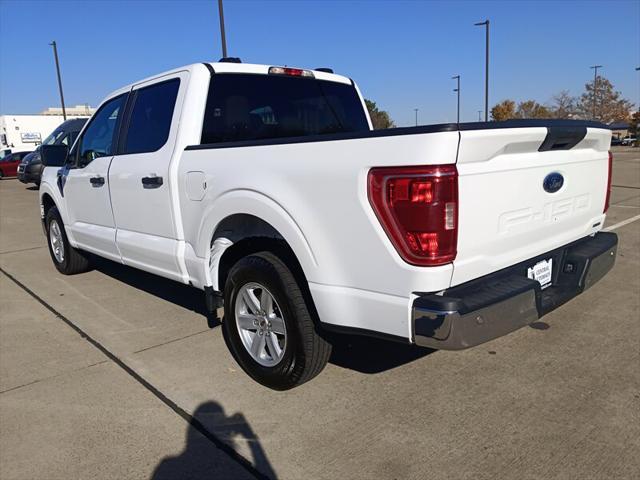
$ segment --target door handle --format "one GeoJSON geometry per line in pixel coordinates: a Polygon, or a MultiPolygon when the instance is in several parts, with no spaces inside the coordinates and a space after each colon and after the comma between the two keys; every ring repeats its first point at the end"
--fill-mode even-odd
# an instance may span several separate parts
{"type": "Polygon", "coordinates": [[[143,188],[148,189],[158,188],[163,185],[163,178],[158,176],[151,176],[147,177],[142,177],[142,182],[143,188]]]}
{"type": "Polygon", "coordinates": [[[105,180],[104,177],[98,176],[96,177],[91,177],[89,180],[91,184],[94,188],[101,187],[105,184],[105,180]]]}

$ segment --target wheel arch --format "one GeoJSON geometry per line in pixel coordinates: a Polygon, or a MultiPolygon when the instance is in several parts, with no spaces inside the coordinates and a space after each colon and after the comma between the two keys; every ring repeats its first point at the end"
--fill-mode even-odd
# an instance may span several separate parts
{"type": "Polygon", "coordinates": [[[227,217],[219,223],[212,237],[210,246],[213,247],[216,240],[221,238],[228,239],[231,243],[227,245],[219,259],[218,266],[216,274],[220,291],[223,287],[230,269],[237,261],[246,256],[263,251],[271,252],[288,266],[296,278],[305,284],[307,283],[303,268],[291,246],[280,232],[270,224],[262,219],[250,214],[235,214],[227,217]]]}
{"type": "Polygon", "coordinates": [[[42,213],[43,211],[43,216],[46,217],[47,213],[52,207],[57,206],[54,200],[50,194],[46,192],[42,194],[41,199],[41,203],[43,208],[42,213]]]}
{"type": "Polygon", "coordinates": [[[266,195],[251,190],[237,190],[226,193],[210,204],[204,212],[197,236],[195,255],[204,260],[204,286],[209,285],[217,289],[219,275],[217,265],[231,245],[236,245],[236,249],[243,248],[247,251],[252,250],[254,245],[262,243],[266,247],[281,245],[297,262],[307,278],[313,277],[318,265],[310,245],[298,224],[282,206],[266,195]],[[218,239],[222,239],[222,246],[216,245],[218,239]]]}

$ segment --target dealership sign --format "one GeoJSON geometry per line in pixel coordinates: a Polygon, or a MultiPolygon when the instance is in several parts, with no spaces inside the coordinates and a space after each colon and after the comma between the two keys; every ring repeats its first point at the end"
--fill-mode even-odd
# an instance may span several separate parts
{"type": "Polygon", "coordinates": [[[39,143],[43,140],[41,140],[41,136],[39,132],[26,132],[20,134],[22,143],[39,143]]]}

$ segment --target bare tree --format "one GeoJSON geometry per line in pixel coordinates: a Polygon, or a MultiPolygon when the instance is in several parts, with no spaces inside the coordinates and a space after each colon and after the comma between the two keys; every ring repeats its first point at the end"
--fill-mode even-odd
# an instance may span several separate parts
{"type": "Polygon", "coordinates": [[[563,90],[552,97],[552,102],[550,107],[551,113],[554,118],[565,119],[569,119],[575,117],[576,113],[576,98],[570,95],[569,90],[563,90]]]}
{"type": "Polygon", "coordinates": [[[581,96],[577,104],[577,112],[580,117],[587,119],[595,119],[606,123],[610,123],[616,121],[628,121],[630,117],[634,104],[628,100],[624,99],[619,91],[615,91],[613,86],[609,80],[599,75],[595,80],[597,87],[595,90],[595,113],[594,110],[594,81],[585,84],[585,91],[581,96]]]}
{"type": "Polygon", "coordinates": [[[552,113],[545,106],[540,104],[533,100],[527,100],[519,103],[516,112],[516,118],[520,118],[524,119],[531,118],[552,118],[552,113]]]}

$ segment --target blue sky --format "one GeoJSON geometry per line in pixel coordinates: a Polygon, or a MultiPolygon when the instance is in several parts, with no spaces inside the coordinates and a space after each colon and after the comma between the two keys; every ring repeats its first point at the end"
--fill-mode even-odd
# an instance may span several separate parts
{"type": "MultiPolygon", "coordinates": [[[[484,27],[473,27],[473,23],[489,18],[491,22],[490,106],[503,99],[549,101],[554,93],[566,88],[575,96],[592,77],[591,64],[605,65],[602,72],[631,102],[640,103],[640,46],[640,1],[512,1],[492,2],[470,1],[268,1],[224,1],[229,55],[239,56],[246,62],[309,67],[327,66],[356,80],[365,96],[389,111],[398,125],[414,124],[414,108],[419,108],[419,123],[437,123],[455,120],[454,74],[462,75],[462,121],[474,121],[483,107],[484,77],[484,27]]],[[[110,91],[143,77],[185,64],[220,58],[221,52],[216,0],[189,1],[35,1],[0,0],[0,113],[33,113],[59,103],[53,58],[49,41],[57,40],[67,105],[88,103],[94,106],[110,91]]]]}

